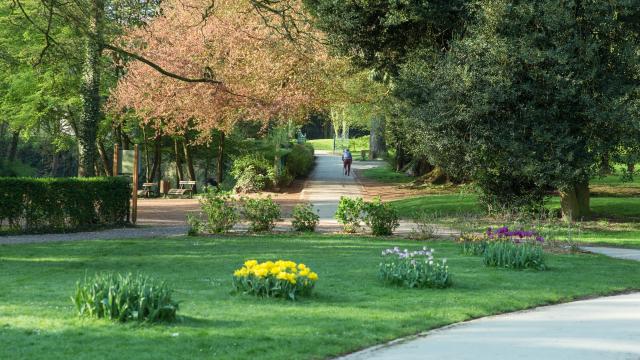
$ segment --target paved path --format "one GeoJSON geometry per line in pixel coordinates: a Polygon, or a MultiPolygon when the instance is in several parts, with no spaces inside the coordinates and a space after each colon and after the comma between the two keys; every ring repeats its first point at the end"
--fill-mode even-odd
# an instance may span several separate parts
{"type": "Polygon", "coordinates": [[[66,233],[4,236],[0,236],[0,245],[7,244],[41,243],[48,242],[77,241],[86,240],[105,240],[116,239],[139,238],[165,237],[170,236],[181,236],[186,234],[187,226],[154,226],[152,227],[136,227],[118,228],[99,231],[66,233]]]}
{"type": "Polygon", "coordinates": [[[357,197],[362,195],[362,188],[355,180],[353,171],[350,177],[344,175],[340,157],[327,153],[329,152],[316,151],[316,163],[314,169],[310,175],[300,196],[300,200],[306,202],[310,202],[319,212],[321,220],[332,220],[338,205],[341,196],[357,197]]]}
{"type": "MultiPolygon", "coordinates": [[[[604,359],[640,359],[640,293],[634,293],[537,308],[532,310],[484,318],[454,325],[445,328],[432,331],[410,339],[401,339],[392,343],[364,350],[341,358],[343,360],[357,360],[362,359],[383,360],[400,359],[404,360],[419,359],[472,359],[476,360],[489,359],[556,359],[597,360],[604,359]]],[[[614,257],[640,261],[640,250],[586,247],[585,250],[614,257]]]]}
{"type": "MultiPolygon", "coordinates": [[[[341,157],[325,151],[316,151],[316,163],[313,172],[310,174],[300,195],[300,202],[310,202],[318,211],[320,218],[320,222],[318,228],[318,232],[337,232],[341,231],[341,227],[334,217],[341,196],[354,197],[363,197],[363,192],[362,186],[355,180],[355,174],[354,169],[362,170],[381,166],[381,162],[365,161],[354,161],[352,165],[352,171],[351,176],[344,176],[341,157]]],[[[407,221],[400,221],[400,226],[395,232],[396,234],[405,235],[409,234],[415,227],[414,223],[407,221]]],[[[449,232],[444,230],[438,231],[444,235],[449,235],[449,232]]]]}

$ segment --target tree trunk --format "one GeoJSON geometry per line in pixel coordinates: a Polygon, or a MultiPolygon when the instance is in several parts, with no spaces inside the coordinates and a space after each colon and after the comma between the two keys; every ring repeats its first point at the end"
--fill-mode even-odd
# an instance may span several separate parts
{"type": "Polygon", "coordinates": [[[150,182],[151,175],[150,170],[151,172],[150,158],[148,146],[148,139],[146,133],[146,126],[142,124],[143,140],[144,144],[143,145],[143,149],[145,156],[145,180],[146,182],[150,182]]]}
{"type": "Polygon", "coordinates": [[[387,151],[385,137],[385,119],[383,115],[378,115],[371,118],[370,135],[370,155],[371,159],[375,159],[381,157],[385,155],[387,151]]]}
{"type": "Polygon", "coordinates": [[[113,176],[113,163],[108,157],[104,144],[102,140],[98,140],[98,151],[101,161],[103,170],[105,175],[108,176],[113,176]]]}
{"type": "Polygon", "coordinates": [[[600,166],[600,174],[604,176],[605,175],[611,175],[610,156],[608,152],[607,152],[602,155],[600,166]]]}
{"type": "Polygon", "coordinates": [[[590,199],[589,186],[588,181],[584,183],[574,184],[565,189],[560,190],[561,204],[562,215],[565,220],[570,221],[581,220],[591,214],[590,207],[590,199]]]}
{"type": "Polygon", "coordinates": [[[177,182],[176,186],[179,186],[179,181],[183,181],[184,180],[184,176],[182,168],[182,162],[180,154],[181,151],[178,139],[174,139],[174,150],[175,154],[176,170],[177,182]]]}
{"type": "Polygon", "coordinates": [[[7,157],[7,159],[9,163],[14,162],[16,158],[18,145],[19,141],[19,137],[21,130],[22,129],[16,129],[18,130],[12,132],[12,135],[9,150],[7,157]]]}
{"type": "MultiPolygon", "coordinates": [[[[6,122],[0,122],[0,144],[4,144],[4,140],[8,125],[6,122]]],[[[1,145],[0,150],[0,161],[1,163],[3,159],[4,161],[5,153],[5,147],[1,145]]]]}
{"type": "Polygon", "coordinates": [[[82,106],[82,112],[79,125],[78,144],[79,142],[79,168],[78,172],[79,176],[95,176],[96,145],[97,131],[100,118],[100,85],[101,81],[100,76],[101,72],[100,65],[102,50],[103,23],[104,17],[104,5],[103,0],[94,0],[91,2],[90,15],[90,30],[92,34],[86,37],[85,52],[81,90],[82,106]]]}
{"type": "MultiPolygon", "coordinates": [[[[191,153],[190,147],[187,143],[186,139],[182,142],[185,160],[187,164],[187,170],[191,181],[196,181],[196,176],[192,158],[191,153]]],[[[197,189],[195,185],[194,190],[197,194],[197,189]]]]}
{"type": "Polygon", "coordinates": [[[54,151],[52,155],[51,166],[50,173],[50,177],[57,177],[58,159],[60,155],[60,154],[54,151]]]}
{"type": "Polygon", "coordinates": [[[151,172],[151,178],[146,181],[150,182],[154,179],[158,179],[158,188],[160,187],[161,175],[160,177],[161,169],[161,160],[162,138],[162,134],[158,131],[154,140],[154,149],[153,166],[151,172]]]}
{"type": "Polygon", "coordinates": [[[218,146],[217,171],[216,169],[216,180],[219,185],[221,185],[223,180],[224,160],[224,153],[225,137],[225,133],[221,131],[220,134],[220,140],[218,146]]]}

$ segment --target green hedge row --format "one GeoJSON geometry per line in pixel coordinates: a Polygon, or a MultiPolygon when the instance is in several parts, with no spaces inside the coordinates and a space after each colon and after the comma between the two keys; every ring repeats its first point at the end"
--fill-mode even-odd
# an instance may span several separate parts
{"type": "Polygon", "coordinates": [[[308,143],[303,144],[295,144],[285,159],[285,165],[288,172],[293,178],[298,178],[307,176],[313,168],[314,164],[314,149],[312,145],[308,143]]]}
{"type": "Polygon", "coordinates": [[[103,178],[0,178],[0,230],[7,232],[30,232],[81,230],[104,226],[123,225],[127,220],[131,190],[128,179],[116,177],[107,177],[103,178]]]}

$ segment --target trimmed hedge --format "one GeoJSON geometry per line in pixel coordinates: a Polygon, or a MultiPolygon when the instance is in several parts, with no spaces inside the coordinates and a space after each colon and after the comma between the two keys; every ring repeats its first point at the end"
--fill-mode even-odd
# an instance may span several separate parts
{"type": "Polygon", "coordinates": [[[128,179],[117,177],[105,177],[101,178],[0,178],[0,229],[12,232],[33,232],[81,230],[104,226],[124,225],[127,219],[131,189],[128,179]]]}
{"type": "Polygon", "coordinates": [[[294,145],[290,152],[286,157],[285,161],[287,172],[294,178],[299,178],[307,176],[313,168],[314,164],[314,147],[310,144],[307,143],[303,144],[298,144],[294,145]]]}

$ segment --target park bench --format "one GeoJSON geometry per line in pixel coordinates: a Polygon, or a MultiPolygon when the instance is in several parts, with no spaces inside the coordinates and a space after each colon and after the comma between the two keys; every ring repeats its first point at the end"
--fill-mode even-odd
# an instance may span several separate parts
{"type": "Polygon", "coordinates": [[[196,181],[179,181],[179,186],[178,188],[170,189],[167,193],[167,195],[180,196],[188,195],[191,198],[194,189],[196,184],[196,181]]]}
{"type": "Polygon", "coordinates": [[[156,191],[157,185],[157,183],[149,182],[142,184],[142,189],[138,193],[139,196],[149,197],[153,195],[153,196],[157,196],[158,192],[156,191]]]}

